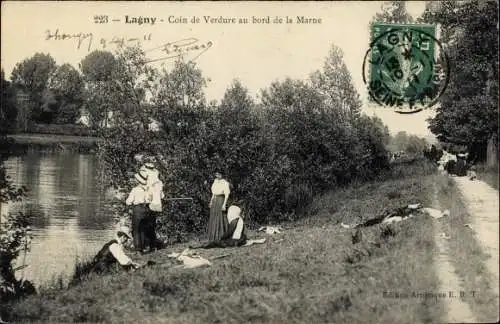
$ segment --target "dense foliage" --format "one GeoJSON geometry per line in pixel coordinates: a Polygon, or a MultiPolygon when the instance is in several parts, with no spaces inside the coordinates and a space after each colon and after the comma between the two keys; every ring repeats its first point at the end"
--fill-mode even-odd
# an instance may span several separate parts
{"type": "MultiPolygon", "coordinates": [[[[127,192],[131,187],[130,179],[140,165],[133,157],[139,153],[157,157],[166,195],[165,210],[159,220],[161,231],[175,241],[185,233],[203,230],[208,218],[208,205],[214,172],[220,171],[232,185],[229,204],[236,203],[243,206],[247,220],[252,223],[267,223],[300,217],[314,195],[333,187],[344,185],[356,179],[368,180],[388,166],[385,147],[389,137],[387,129],[379,119],[360,116],[360,103],[339,50],[333,47],[322,71],[314,73],[311,80],[297,80],[287,79],[275,82],[262,91],[260,102],[254,102],[243,85],[237,79],[230,85],[220,103],[206,103],[203,90],[207,82],[200,69],[192,62],[177,61],[172,70],[151,70],[144,62],[144,54],[139,48],[123,49],[115,55],[114,65],[122,67],[109,82],[120,85],[121,96],[108,95],[107,104],[120,108],[116,113],[120,121],[115,127],[105,130],[99,151],[103,168],[101,178],[108,184],[127,192]],[[151,118],[158,120],[161,125],[159,132],[151,131],[147,126],[151,118]],[[128,93],[129,103],[137,109],[131,111],[122,102],[123,93],[128,93]],[[167,200],[180,197],[194,200],[167,200]],[[147,93],[151,98],[148,104],[144,99],[147,93]]],[[[117,215],[126,210],[123,205],[117,204],[117,215]]]]}
{"type": "Polygon", "coordinates": [[[492,138],[498,139],[498,1],[442,1],[439,6],[435,6],[425,11],[421,21],[440,24],[442,29],[442,36],[441,40],[449,57],[451,74],[449,84],[445,93],[440,99],[440,105],[437,109],[437,114],[430,122],[430,129],[442,141],[457,144],[467,145],[477,160],[484,160],[486,156],[486,148],[488,141],[492,138]]]}
{"type": "MultiPolygon", "coordinates": [[[[16,269],[13,268],[13,263],[22,251],[29,249],[31,237],[31,231],[29,225],[29,219],[23,214],[6,213],[6,215],[0,215],[0,301],[3,303],[14,298],[21,296],[26,293],[35,291],[33,287],[29,282],[17,279],[15,275],[16,269]]],[[[0,206],[13,201],[20,201],[24,196],[27,188],[18,188],[14,187],[6,174],[6,171],[3,165],[4,156],[0,155],[0,206]]],[[[7,139],[3,131],[0,131],[0,146],[8,145],[7,139]]]]}
{"type": "Polygon", "coordinates": [[[403,151],[408,153],[413,154],[421,153],[428,148],[429,145],[426,140],[415,135],[410,135],[404,131],[400,131],[391,138],[389,145],[389,149],[393,152],[399,151],[403,151]]]}

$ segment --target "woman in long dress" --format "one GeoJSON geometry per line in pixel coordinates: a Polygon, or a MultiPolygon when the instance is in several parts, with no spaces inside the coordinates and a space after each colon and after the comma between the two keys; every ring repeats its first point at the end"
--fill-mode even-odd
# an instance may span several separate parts
{"type": "Polygon", "coordinates": [[[222,178],[222,174],[218,172],[215,175],[215,179],[211,187],[212,195],[209,206],[210,206],[210,215],[208,225],[208,241],[217,241],[221,239],[226,232],[228,228],[228,223],[227,218],[222,214],[226,209],[227,200],[228,200],[230,192],[230,187],[229,182],[222,178]]]}

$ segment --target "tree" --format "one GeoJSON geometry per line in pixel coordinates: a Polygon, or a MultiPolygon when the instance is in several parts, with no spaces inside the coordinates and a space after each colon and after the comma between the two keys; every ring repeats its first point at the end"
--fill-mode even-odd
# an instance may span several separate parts
{"type": "Polygon", "coordinates": [[[147,115],[143,108],[146,102],[146,93],[152,90],[152,86],[156,73],[147,63],[144,52],[139,46],[131,47],[119,46],[114,54],[104,51],[94,51],[82,60],[80,66],[86,81],[85,97],[87,110],[91,116],[91,121],[94,127],[105,126],[110,126],[113,121],[118,122],[126,119],[130,122],[134,120],[142,123],[145,128],[148,124],[151,111],[149,109],[147,115]],[[112,121],[107,118],[112,114],[112,121]]]}
{"type": "Polygon", "coordinates": [[[363,115],[355,121],[355,140],[351,139],[352,143],[352,152],[348,153],[354,164],[355,171],[350,171],[355,174],[357,178],[364,179],[371,179],[382,170],[387,169],[389,166],[387,151],[386,147],[390,138],[388,127],[384,125],[381,119],[377,117],[370,117],[363,115]]]}
{"type": "Polygon", "coordinates": [[[50,74],[56,69],[56,61],[48,54],[37,53],[32,57],[24,60],[23,62],[17,63],[12,73],[11,79],[14,84],[22,87],[26,91],[29,96],[33,110],[31,115],[34,121],[39,121],[42,116],[43,110],[43,97],[46,89],[50,74]]]}
{"type": "Polygon", "coordinates": [[[326,100],[325,106],[339,117],[349,120],[358,117],[362,106],[359,94],[354,86],[351,75],[343,60],[343,51],[338,47],[333,44],[326,59],[322,71],[317,71],[311,75],[311,79],[313,86],[325,96],[326,100]]]}
{"type": "Polygon", "coordinates": [[[439,101],[440,105],[434,118],[430,120],[430,130],[437,136],[440,141],[468,146],[474,160],[485,160],[488,140],[498,138],[498,38],[498,1],[487,1],[482,4],[476,1],[458,2],[449,1],[436,8],[428,8],[424,14],[422,20],[429,23],[439,23],[442,27],[442,41],[449,56],[451,74],[447,89],[439,101]]]}
{"type": "Polygon", "coordinates": [[[253,109],[255,104],[251,98],[248,93],[248,89],[244,88],[239,80],[233,80],[232,84],[226,91],[222,100],[219,108],[221,113],[232,114],[232,113],[248,115],[249,111],[253,109]]]}
{"type": "Polygon", "coordinates": [[[47,88],[44,92],[43,101],[43,110],[45,114],[50,115],[48,118],[50,122],[55,122],[61,124],[69,124],[74,123],[79,113],[81,106],[83,103],[83,96],[84,84],[83,79],[79,72],[69,64],[64,64],[58,67],[49,77],[48,81],[47,88]]]}
{"type": "Polygon", "coordinates": [[[111,80],[116,66],[116,61],[115,57],[111,52],[96,50],[87,55],[79,64],[85,83],[84,93],[85,103],[85,108],[88,112],[91,125],[96,130],[102,123],[107,124],[108,111],[112,111],[113,107],[109,96],[112,90],[111,80]]]}
{"type": "Polygon", "coordinates": [[[412,16],[406,11],[406,1],[384,1],[381,6],[381,12],[377,12],[369,24],[370,30],[374,23],[412,23],[414,20],[412,16]]]}
{"type": "Polygon", "coordinates": [[[181,106],[187,108],[206,107],[205,96],[203,90],[206,87],[207,81],[202,75],[201,71],[194,62],[185,62],[180,57],[175,63],[174,68],[169,72],[164,69],[161,75],[153,86],[155,102],[156,106],[170,107],[181,106]]]}
{"type": "Polygon", "coordinates": [[[423,152],[427,148],[428,144],[425,139],[419,137],[415,135],[410,135],[409,139],[408,137],[408,142],[405,149],[407,153],[414,154],[419,154],[423,152]]]}
{"type": "Polygon", "coordinates": [[[395,136],[391,138],[390,146],[393,151],[404,151],[413,154],[420,153],[427,148],[427,142],[426,140],[415,135],[410,135],[404,131],[399,131],[395,136]]]}
{"type": "Polygon", "coordinates": [[[0,109],[0,128],[3,132],[12,127],[15,123],[17,115],[16,102],[16,93],[15,89],[11,83],[5,79],[5,74],[3,70],[1,72],[1,89],[2,93],[0,109]]]}
{"type": "Polygon", "coordinates": [[[210,155],[218,157],[221,167],[228,172],[227,176],[230,177],[236,187],[235,195],[243,196],[243,192],[240,190],[250,171],[264,159],[265,160],[262,139],[259,133],[261,131],[259,122],[254,112],[255,105],[246,88],[238,80],[234,80],[230,86],[226,91],[220,105],[216,109],[216,122],[211,143],[210,155]]]}
{"type": "Polygon", "coordinates": [[[404,151],[408,142],[408,134],[404,131],[399,131],[391,140],[391,149],[394,151],[404,151]]]}
{"type": "Polygon", "coordinates": [[[86,81],[98,82],[101,81],[108,81],[112,76],[115,66],[116,61],[114,56],[111,52],[105,51],[95,50],[87,55],[79,64],[80,70],[81,70],[86,81]]]}

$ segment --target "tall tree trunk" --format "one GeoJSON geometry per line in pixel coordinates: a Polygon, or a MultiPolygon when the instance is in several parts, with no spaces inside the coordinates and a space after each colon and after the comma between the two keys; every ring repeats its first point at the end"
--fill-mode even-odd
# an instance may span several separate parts
{"type": "Polygon", "coordinates": [[[487,145],[487,167],[491,167],[494,168],[498,167],[498,139],[494,135],[490,137],[490,138],[487,145]]]}

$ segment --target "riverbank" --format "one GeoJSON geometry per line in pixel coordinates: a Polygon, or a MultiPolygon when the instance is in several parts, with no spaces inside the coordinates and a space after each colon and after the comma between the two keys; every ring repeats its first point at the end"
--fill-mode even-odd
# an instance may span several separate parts
{"type": "Polygon", "coordinates": [[[204,258],[229,253],[229,257],[213,261],[213,266],[206,268],[184,270],[172,267],[167,255],[172,252],[179,252],[193,242],[173,246],[146,256],[133,255],[141,261],[154,260],[167,266],[156,266],[114,276],[92,277],[75,287],[67,288],[60,285],[45,289],[38,294],[11,306],[3,320],[23,322],[71,322],[78,321],[101,322],[139,322],[146,323],[167,322],[172,323],[201,322],[244,323],[251,322],[268,323],[339,322],[372,323],[374,318],[379,322],[413,323],[418,322],[436,322],[442,317],[443,306],[439,296],[439,281],[432,266],[435,249],[433,229],[435,220],[427,216],[417,217],[396,224],[372,226],[363,231],[363,240],[357,244],[352,243],[353,230],[343,228],[340,223],[351,224],[372,218],[385,210],[416,202],[431,205],[433,176],[426,165],[418,163],[395,171],[392,178],[385,181],[368,183],[329,193],[317,198],[310,207],[308,217],[299,222],[284,224],[285,232],[272,236],[250,232],[251,237],[267,237],[267,243],[248,247],[200,251],[204,258]]]}
{"type": "Polygon", "coordinates": [[[47,134],[40,134],[23,133],[19,134],[10,134],[6,137],[12,141],[12,143],[9,148],[2,148],[2,150],[9,150],[9,152],[15,152],[21,150],[31,149],[50,150],[68,150],[84,152],[95,150],[97,147],[98,137],[88,136],[75,136],[69,135],[47,134]]]}

